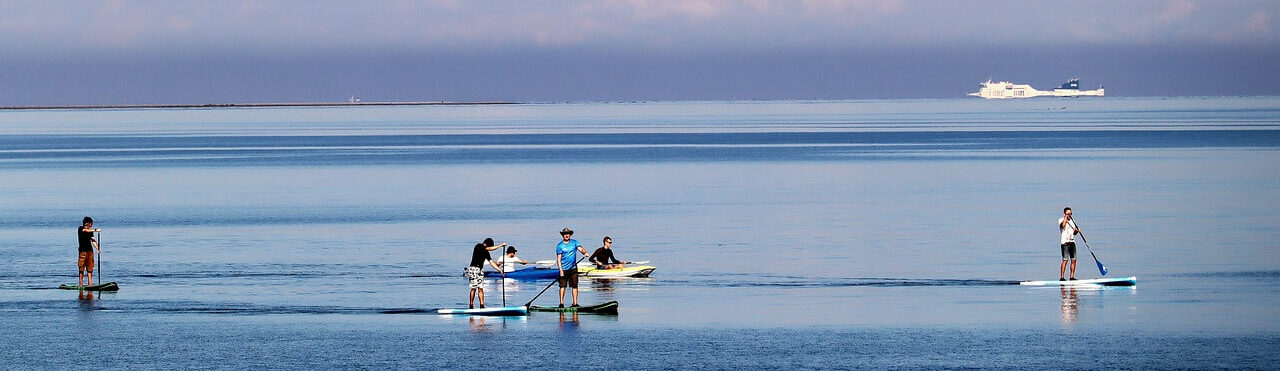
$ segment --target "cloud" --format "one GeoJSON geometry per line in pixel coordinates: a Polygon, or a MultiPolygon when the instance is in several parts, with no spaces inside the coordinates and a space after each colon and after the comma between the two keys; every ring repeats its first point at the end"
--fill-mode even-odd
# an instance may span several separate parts
{"type": "Polygon", "coordinates": [[[1161,12],[1157,14],[1156,19],[1164,23],[1182,22],[1192,17],[1193,13],[1195,13],[1198,7],[1194,2],[1187,0],[1170,2],[1161,12]]]}
{"type": "Polygon", "coordinates": [[[1243,29],[1249,33],[1254,34],[1259,34],[1268,35],[1272,34],[1271,17],[1269,13],[1262,11],[1255,11],[1245,20],[1243,29]]]}
{"type": "Polygon", "coordinates": [[[337,50],[360,48],[442,50],[491,50],[521,48],[599,48],[701,51],[728,48],[771,50],[794,48],[850,48],[883,46],[925,48],[963,44],[1123,43],[1173,43],[1194,41],[1253,44],[1280,41],[1270,15],[1280,10],[1280,2],[1240,0],[1226,5],[1198,0],[1165,0],[1042,2],[999,0],[976,2],[940,2],[920,0],[620,0],[533,2],[406,1],[344,2],[287,0],[180,3],[165,1],[106,1],[87,6],[79,2],[0,2],[0,44],[19,53],[44,51],[170,49],[176,47],[272,50],[286,48],[337,50]]]}

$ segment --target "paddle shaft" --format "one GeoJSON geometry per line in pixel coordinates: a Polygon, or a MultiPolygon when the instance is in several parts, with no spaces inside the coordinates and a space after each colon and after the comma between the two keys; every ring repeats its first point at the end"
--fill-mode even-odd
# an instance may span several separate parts
{"type": "MultiPolygon", "coordinates": [[[[101,284],[102,277],[101,276],[101,269],[102,265],[101,256],[100,252],[102,244],[101,233],[99,230],[97,233],[97,239],[98,247],[96,252],[97,258],[96,256],[97,264],[97,278],[98,284],[101,284]]],[[[92,284],[94,282],[89,282],[92,284]]]]}
{"type": "MultiPolygon", "coordinates": [[[[1081,236],[1081,241],[1085,244],[1087,248],[1095,262],[1101,274],[1105,276],[1107,274],[1107,270],[1104,265],[1096,256],[1087,242],[1087,239],[1081,230],[1077,233],[1081,236]]],[[[1078,223],[1073,218],[1069,220],[1072,225],[1077,229],[1079,229],[1078,223]]]]}
{"type": "MultiPolygon", "coordinates": [[[[529,301],[525,305],[526,307],[531,305],[535,300],[553,285],[559,282],[559,278],[555,279],[549,284],[529,301]]],[[[576,268],[579,263],[587,257],[583,256],[575,262],[574,267],[576,268]]]]}

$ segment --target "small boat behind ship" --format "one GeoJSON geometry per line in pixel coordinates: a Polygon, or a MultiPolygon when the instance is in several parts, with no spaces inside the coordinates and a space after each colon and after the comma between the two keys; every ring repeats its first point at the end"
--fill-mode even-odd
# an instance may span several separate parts
{"type": "Polygon", "coordinates": [[[1007,81],[993,82],[989,80],[980,84],[979,92],[969,93],[967,95],[991,99],[1029,98],[1045,96],[1058,97],[1105,96],[1105,90],[1101,86],[1095,90],[1080,90],[1078,79],[1073,78],[1051,91],[1041,91],[1024,84],[1015,84],[1007,81]]]}

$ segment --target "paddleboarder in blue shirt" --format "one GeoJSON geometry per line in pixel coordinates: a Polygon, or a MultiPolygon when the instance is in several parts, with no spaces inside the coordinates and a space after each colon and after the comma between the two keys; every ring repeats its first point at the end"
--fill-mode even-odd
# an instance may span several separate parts
{"type": "Polygon", "coordinates": [[[577,241],[571,238],[574,232],[567,227],[561,230],[562,240],[556,247],[556,251],[559,269],[559,294],[560,302],[559,307],[564,307],[564,295],[568,285],[572,290],[572,307],[578,307],[578,286],[577,255],[579,252],[584,255],[588,253],[584,247],[577,241]]]}
{"type": "Polygon", "coordinates": [[[1065,276],[1068,264],[1068,259],[1070,262],[1070,280],[1076,280],[1075,276],[1076,266],[1076,245],[1074,241],[1074,236],[1081,233],[1081,231],[1072,218],[1072,210],[1069,206],[1063,209],[1063,217],[1058,220],[1060,231],[1060,244],[1062,259],[1060,270],[1060,281],[1065,281],[1065,276]]]}

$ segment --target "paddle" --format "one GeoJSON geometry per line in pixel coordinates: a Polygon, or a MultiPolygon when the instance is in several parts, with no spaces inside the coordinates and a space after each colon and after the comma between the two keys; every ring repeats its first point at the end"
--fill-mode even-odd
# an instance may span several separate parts
{"type": "MultiPolygon", "coordinates": [[[[528,307],[529,306],[548,289],[553,285],[557,284],[559,279],[554,280],[549,284],[541,291],[530,300],[524,306],[528,307]]],[[[586,258],[584,255],[575,262],[574,267],[576,267],[580,262],[586,258]]]]}
{"type": "MultiPolygon", "coordinates": [[[[101,278],[102,280],[101,272],[101,268],[102,264],[100,252],[102,243],[101,235],[101,231],[97,231],[97,238],[98,246],[96,253],[97,269],[98,273],[97,276],[98,284],[101,284],[101,278]]],[[[94,282],[90,282],[91,286],[94,282]]]]}
{"type": "MultiPolygon", "coordinates": [[[[542,260],[538,261],[535,261],[534,264],[539,265],[541,265],[550,266],[554,264],[554,260],[542,260]]],[[[641,265],[650,263],[652,261],[648,260],[644,260],[642,261],[634,261],[627,263],[630,264],[641,264],[641,265]]]]}
{"type": "MultiPolygon", "coordinates": [[[[1094,260],[1101,274],[1101,275],[1105,276],[1108,272],[1107,268],[1098,259],[1087,242],[1087,240],[1082,232],[1079,232],[1082,241],[1086,246],[1094,260]]],[[[1071,221],[1074,226],[1078,229],[1078,224],[1072,217],[1071,221]]]]}

